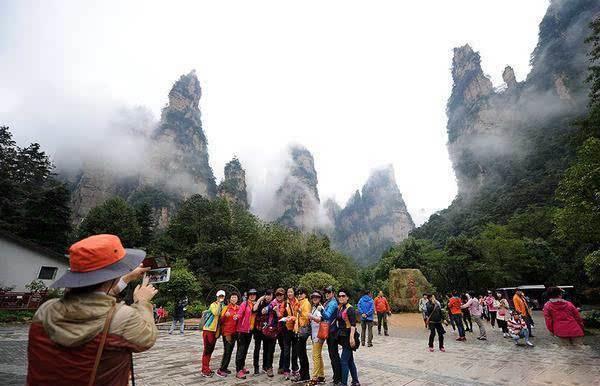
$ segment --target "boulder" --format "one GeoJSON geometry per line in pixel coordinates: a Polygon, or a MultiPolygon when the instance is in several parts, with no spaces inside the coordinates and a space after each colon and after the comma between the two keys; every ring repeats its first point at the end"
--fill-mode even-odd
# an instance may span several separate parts
{"type": "Polygon", "coordinates": [[[402,311],[417,312],[419,300],[423,293],[431,292],[433,288],[419,269],[394,269],[389,272],[390,305],[394,311],[402,311]]]}

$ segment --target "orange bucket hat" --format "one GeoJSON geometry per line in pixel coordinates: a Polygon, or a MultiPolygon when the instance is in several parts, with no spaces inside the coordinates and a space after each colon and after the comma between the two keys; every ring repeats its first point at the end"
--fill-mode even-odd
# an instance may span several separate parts
{"type": "Polygon", "coordinates": [[[54,288],[75,288],[88,286],[100,283],[120,277],[131,271],[140,265],[147,253],[137,249],[125,249],[117,236],[108,234],[101,234],[88,237],[77,242],[69,248],[70,269],[61,277],[50,286],[54,288]]]}

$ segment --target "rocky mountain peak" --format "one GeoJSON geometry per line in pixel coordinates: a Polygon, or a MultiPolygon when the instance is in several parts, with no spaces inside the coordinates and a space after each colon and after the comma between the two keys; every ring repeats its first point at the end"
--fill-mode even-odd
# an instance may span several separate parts
{"type": "Polygon", "coordinates": [[[392,165],[373,171],[367,181],[362,188],[362,193],[357,190],[336,217],[336,225],[333,237],[333,245],[340,250],[354,257],[359,263],[367,265],[376,261],[383,252],[392,245],[404,240],[414,228],[414,223],[407,209],[395,179],[392,165]]]}
{"type": "Polygon", "coordinates": [[[320,202],[317,185],[318,183],[317,173],[314,164],[314,159],[311,153],[305,147],[298,145],[293,145],[288,149],[290,158],[287,168],[287,173],[281,185],[276,192],[276,198],[279,208],[278,212],[280,213],[277,222],[290,227],[306,231],[315,229],[318,225],[318,219],[320,202]]]}
{"type": "Polygon", "coordinates": [[[228,201],[239,205],[245,209],[249,209],[248,197],[246,185],[245,171],[240,162],[235,156],[234,158],[225,165],[224,172],[224,179],[218,187],[218,195],[228,200],[228,201]]]}
{"type": "Polygon", "coordinates": [[[189,73],[181,76],[178,81],[176,81],[169,93],[169,108],[176,110],[183,111],[191,109],[198,108],[201,95],[201,90],[200,83],[196,75],[195,69],[189,73]]]}
{"type": "Polygon", "coordinates": [[[452,68],[452,73],[454,84],[452,95],[452,99],[460,100],[469,103],[474,102],[481,97],[489,94],[493,92],[493,86],[491,80],[485,76],[481,67],[481,62],[479,53],[474,51],[468,44],[455,48],[454,52],[452,68]]]}
{"type": "Polygon", "coordinates": [[[517,86],[516,76],[512,67],[507,65],[504,70],[502,76],[503,79],[507,86],[507,89],[511,90],[517,86]]]}

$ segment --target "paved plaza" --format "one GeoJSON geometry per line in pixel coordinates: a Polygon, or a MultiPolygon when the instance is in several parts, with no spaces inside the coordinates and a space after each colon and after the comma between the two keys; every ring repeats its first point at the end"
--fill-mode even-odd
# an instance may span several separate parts
{"type": "MultiPolygon", "coordinates": [[[[489,341],[479,341],[469,332],[465,343],[457,342],[451,328],[447,328],[447,352],[428,352],[426,346],[428,333],[418,325],[418,315],[404,315],[393,315],[391,336],[387,337],[375,335],[373,348],[361,347],[356,354],[356,361],[362,385],[587,385],[600,385],[600,353],[595,345],[598,337],[588,337],[585,342],[593,344],[574,349],[560,347],[545,330],[542,321],[537,314],[536,347],[515,346],[509,339],[503,339],[501,333],[487,324],[489,341]]],[[[249,375],[247,380],[237,380],[232,376],[225,378],[202,378],[199,373],[202,342],[200,331],[186,331],[184,337],[178,334],[168,335],[166,330],[161,330],[159,339],[151,350],[135,355],[136,385],[279,385],[292,384],[278,376],[271,379],[264,374],[257,376],[249,375]]],[[[0,328],[0,385],[23,385],[25,377],[26,341],[26,326],[0,328]]],[[[220,362],[223,351],[220,341],[210,363],[215,370],[220,362]]],[[[250,351],[246,367],[252,368],[250,351]]],[[[327,365],[326,374],[330,377],[330,369],[327,365]]],[[[234,367],[233,359],[229,369],[234,367]]]]}

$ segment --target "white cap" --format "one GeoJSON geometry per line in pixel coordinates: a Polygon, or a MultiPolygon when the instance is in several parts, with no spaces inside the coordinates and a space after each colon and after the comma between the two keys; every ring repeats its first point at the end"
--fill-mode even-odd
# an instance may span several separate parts
{"type": "Polygon", "coordinates": [[[224,293],[226,292],[222,290],[218,290],[216,294],[217,297],[223,296],[227,295],[224,293]]]}

